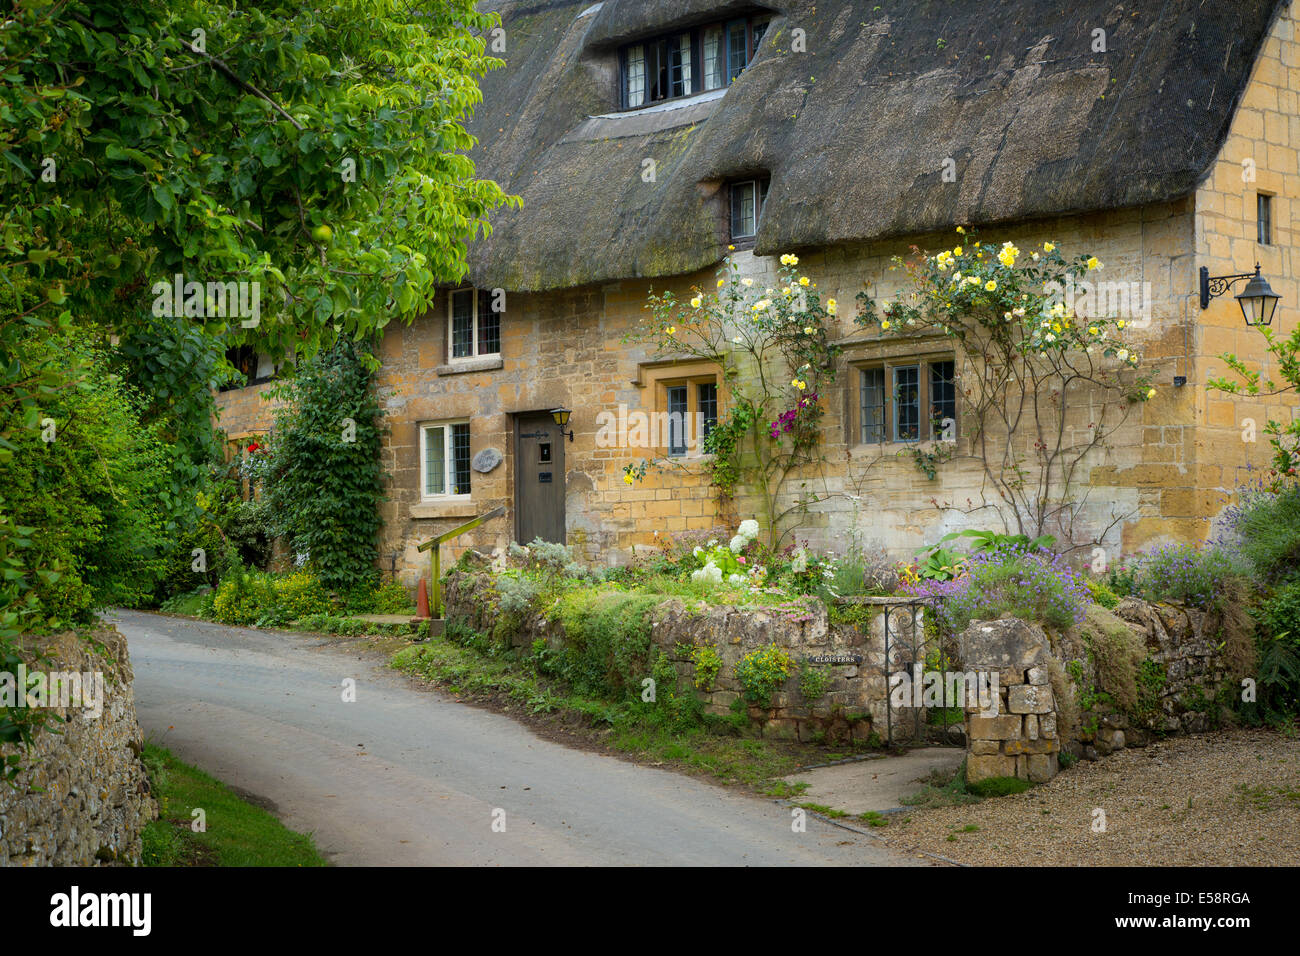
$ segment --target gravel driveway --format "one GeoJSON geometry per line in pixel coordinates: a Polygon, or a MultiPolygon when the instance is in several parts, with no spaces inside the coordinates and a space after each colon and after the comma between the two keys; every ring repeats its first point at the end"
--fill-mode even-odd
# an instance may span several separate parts
{"type": "Polygon", "coordinates": [[[1022,794],[986,800],[976,805],[918,810],[896,815],[882,834],[897,849],[917,848],[975,865],[1038,865],[1263,866],[1300,865],[1300,739],[1262,730],[1236,730],[1163,741],[1147,748],[1124,751],[1096,762],[1081,762],[1049,783],[1022,794]],[[1093,832],[1098,810],[1105,814],[1105,832],[1093,832]]]}

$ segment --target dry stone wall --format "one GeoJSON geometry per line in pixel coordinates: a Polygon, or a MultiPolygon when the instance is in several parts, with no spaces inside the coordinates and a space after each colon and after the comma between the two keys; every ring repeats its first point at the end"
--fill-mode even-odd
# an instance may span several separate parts
{"type": "Polygon", "coordinates": [[[1223,637],[1223,615],[1169,604],[1154,604],[1126,597],[1111,614],[1099,608],[1090,608],[1086,628],[1094,640],[1110,639],[1112,655],[1131,654],[1128,666],[1136,680],[1128,696],[1107,685],[1096,647],[1080,632],[1050,636],[1037,626],[1013,619],[974,623],[958,637],[960,659],[967,670],[997,672],[1000,692],[996,712],[969,701],[966,710],[969,783],[996,777],[1015,777],[1041,783],[1057,774],[1062,751],[1076,758],[1096,759],[1126,747],[1147,745],[1155,736],[1208,730],[1218,723],[1226,692],[1235,692],[1237,678],[1231,641],[1223,637]]]}
{"type": "MultiPolygon", "coordinates": [[[[810,701],[801,690],[798,667],[773,694],[770,708],[745,704],[751,718],[761,723],[765,734],[804,740],[823,736],[833,740],[885,741],[891,732],[909,731],[916,723],[916,708],[895,706],[889,714],[889,676],[910,667],[916,646],[922,644],[922,618],[913,618],[903,599],[859,598],[852,623],[834,623],[821,601],[812,599],[765,607],[691,606],[679,599],[669,599],[651,611],[652,641],[672,662],[678,674],[678,688],[693,688],[709,713],[726,714],[743,698],[744,689],[734,673],[743,656],[773,644],[785,650],[795,660],[825,673],[824,693],[810,701]],[[694,688],[695,668],[689,648],[704,645],[713,646],[722,662],[715,679],[708,688],[694,688]],[[886,660],[885,617],[890,614],[892,636],[886,660]]],[[[459,619],[479,633],[491,633],[499,615],[491,574],[458,571],[449,575],[444,590],[447,619],[459,619]]],[[[508,634],[513,647],[527,647],[540,638],[559,648],[567,639],[561,623],[533,613],[508,634]]]]}
{"type": "MultiPolygon", "coordinates": [[[[59,733],[39,732],[14,787],[0,785],[0,866],[84,866],[139,862],[142,850],[141,831],[158,813],[140,755],[144,738],[134,708],[133,677],[125,638],[111,626],[92,631],[87,640],[72,633],[27,642],[26,650],[48,656],[39,666],[41,670],[104,674],[102,713],[95,718],[80,707],[56,708],[66,722],[52,725],[59,733]]],[[[16,752],[12,746],[0,747],[0,757],[16,752]]]]}

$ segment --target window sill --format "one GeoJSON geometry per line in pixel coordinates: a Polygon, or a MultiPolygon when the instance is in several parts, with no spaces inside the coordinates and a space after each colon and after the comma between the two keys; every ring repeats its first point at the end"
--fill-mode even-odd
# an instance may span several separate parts
{"type": "Polygon", "coordinates": [[[434,371],[440,376],[497,370],[503,368],[503,359],[499,356],[459,360],[451,363],[437,366],[434,371]]]}
{"type": "Polygon", "coordinates": [[[471,495],[459,495],[436,499],[429,499],[410,505],[410,517],[414,519],[431,519],[461,517],[475,517],[477,512],[471,495]]]}
{"type": "Polygon", "coordinates": [[[923,440],[901,441],[892,440],[881,443],[856,443],[848,449],[851,456],[859,457],[875,450],[883,453],[890,452],[895,453],[910,449],[925,448],[933,448],[939,446],[945,446],[955,449],[958,442],[938,439],[927,439],[923,440]]]}

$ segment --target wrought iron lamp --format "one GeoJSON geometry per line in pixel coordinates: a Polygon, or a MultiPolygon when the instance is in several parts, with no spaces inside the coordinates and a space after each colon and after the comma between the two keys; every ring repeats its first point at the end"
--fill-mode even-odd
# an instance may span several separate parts
{"type": "Polygon", "coordinates": [[[551,413],[555,422],[560,428],[561,436],[567,435],[571,443],[574,439],[574,434],[571,428],[566,433],[565,428],[569,422],[572,411],[567,408],[556,408],[551,410],[551,413]]]}
{"type": "Polygon", "coordinates": [[[1225,276],[1211,277],[1206,267],[1200,268],[1200,302],[1202,310],[1207,308],[1211,299],[1225,294],[1233,284],[1242,280],[1249,280],[1241,292],[1235,296],[1248,326],[1270,326],[1280,296],[1273,292],[1266,279],[1261,274],[1258,262],[1253,273],[1225,276]]]}

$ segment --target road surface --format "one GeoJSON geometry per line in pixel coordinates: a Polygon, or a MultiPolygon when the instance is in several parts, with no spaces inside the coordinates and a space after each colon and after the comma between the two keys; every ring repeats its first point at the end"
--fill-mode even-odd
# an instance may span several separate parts
{"type": "Polygon", "coordinates": [[[791,808],[781,802],[742,795],[693,778],[563,746],[538,737],[512,719],[458,702],[438,691],[419,688],[375,658],[310,636],[259,631],[121,610],[110,617],[128,639],[135,676],[135,704],[147,738],[269,806],[289,828],[312,833],[322,852],[339,865],[893,865],[925,862],[892,853],[875,840],[808,814],[804,833],[792,832],[791,808]],[[344,679],[356,680],[356,702],[343,702],[344,679]]]}

